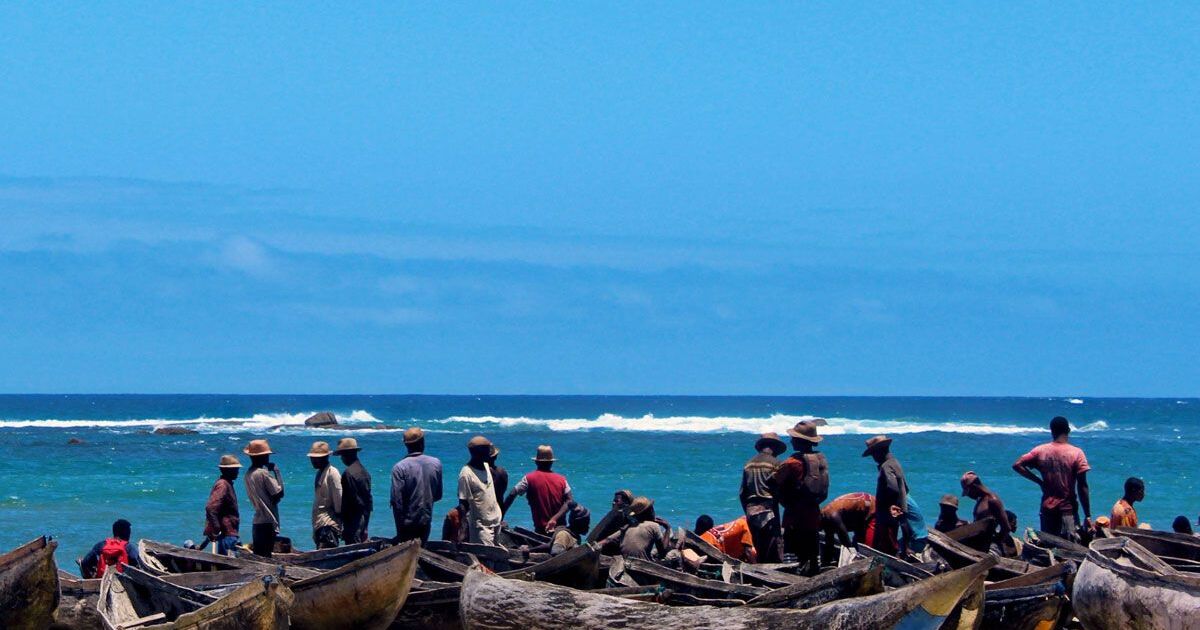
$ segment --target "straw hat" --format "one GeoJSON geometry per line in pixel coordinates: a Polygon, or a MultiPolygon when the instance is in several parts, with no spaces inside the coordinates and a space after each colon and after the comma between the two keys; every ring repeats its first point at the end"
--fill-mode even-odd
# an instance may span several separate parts
{"type": "Polygon", "coordinates": [[[792,437],[802,439],[814,443],[820,442],[823,438],[817,434],[817,425],[813,422],[805,420],[799,422],[792,428],[787,431],[788,435],[792,437]]]}
{"type": "Polygon", "coordinates": [[[958,497],[952,494],[944,494],[939,502],[939,505],[949,506],[957,509],[959,506],[959,501],[958,497]]]}
{"type": "Polygon", "coordinates": [[[777,456],[787,450],[787,444],[779,437],[777,433],[772,432],[768,432],[762,434],[755,444],[754,448],[756,452],[760,452],[765,448],[770,447],[773,453],[777,456]]]}
{"type": "Polygon", "coordinates": [[[620,489],[614,493],[614,498],[618,495],[623,496],[626,500],[626,502],[631,504],[634,498],[632,491],[627,489],[620,489]]]}
{"type": "Polygon", "coordinates": [[[232,455],[222,455],[218,467],[221,468],[241,468],[242,466],[237,458],[232,455]]]}
{"type": "Polygon", "coordinates": [[[322,441],[314,442],[307,456],[313,458],[328,457],[331,453],[331,449],[327,442],[322,441]]]}
{"type": "Polygon", "coordinates": [[[471,449],[479,447],[491,447],[492,443],[486,437],[479,435],[470,438],[467,444],[467,448],[471,449]]]}
{"type": "Polygon", "coordinates": [[[536,462],[552,462],[556,461],[553,452],[552,447],[548,445],[540,445],[537,447],[536,456],[532,460],[536,462]]]}
{"type": "Polygon", "coordinates": [[[878,435],[866,440],[866,450],[862,453],[862,457],[866,457],[871,455],[876,450],[890,445],[893,440],[884,435],[878,435]]]}
{"type": "Polygon", "coordinates": [[[405,444],[412,444],[424,438],[424,433],[422,429],[418,427],[410,427],[403,433],[403,440],[405,444]]]}
{"type": "Polygon", "coordinates": [[[244,453],[253,456],[274,454],[270,447],[268,441],[264,439],[259,439],[257,440],[252,440],[244,451],[244,453]]]}
{"type": "Polygon", "coordinates": [[[631,512],[635,515],[642,513],[653,506],[654,501],[647,497],[641,496],[634,499],[631,505],[631,512]]]}
{"type": "Polygon", "coordinates": [[[972,471],[968,471],[961,476],[960,483],[962,490],[962,494],[967,496],[968,489],[973,485],[981,483],[981,481],[977,474],[972,471]]]}
{"type": "Polygon", "coordinates": [[[339,455],[353,451],[354,452],[362,450],[358,445],[355,438],[347,437],[339,440],[336,450],[332,454],[339,455]]]}

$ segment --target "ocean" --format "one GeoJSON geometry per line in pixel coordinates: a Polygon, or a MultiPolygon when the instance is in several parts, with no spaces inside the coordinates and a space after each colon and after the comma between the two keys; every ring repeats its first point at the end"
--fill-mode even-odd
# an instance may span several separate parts
{"type": "MultiPolygon", "coordinates": [[[[435,508],[435,533],[454,502],[456,474],[467,458],[465,444],[472,435],[484,434],[501,448],[500,464],[509,470],[512,485],[532,467],[531,459],[538,444],[552,444],[558,460],[555,469],[568,477],[577,498],[598,516],[607,510],[613,490],[627,488],[655,499],[658,515],[689,528],[698,514],[708,513],[719,523],[738,517],[740,470],[761,431],[782,431],[808,416],[828,418],[821,449],[830,460],[831,498],[850,491],[874,491],[874,462],[861,457],[864,439],[882,432],[894,437],[893,451],[906,469],[913,496],[932,520],[943,493],[958,492],[961,473],[974,470],[1019,516],[1021,529],[1036,524],[1039,496],[1034,486],[1010,471],[1014,459],[1048,438],[1048,420],[1055,415],[1066,416],[1075,428],[1071,438],[1088,455],[1094,516],[1108,513],[1130,475],[1146,480],[1147,500],[1136,506],[1142,519],[1164,530],[1179,513],[1196,522],[1200,504],[1194,454],[1200,443],[1200,399],[950,398],[911,397],[443,396],[122,395],[1,395],[0,400],[0,473],[6,481],[0,496],[0,547],[8,549],[44,533],[60,540],[59,566],[75,571],[74,560],[108,533],[113,519],[130,519],[136,536],[178,543],[201,538],[204,505],[221,454],[233,453],[249,464],[241,450],[251,438],[268,438],[288,489],[281,507],[282,532],[303,548],[312,548],[309,525],[313,472],[305,455],[312,442],[354,435],[363,448],[362,459],[374,477],[376,508],[370,533],[389,536],[394,530],[387,504],[390,468],[405,452],[400,433],[413,424],[426,429],[428,452],[445,462],[445,497],[435,508]],[[333,411],[345,425],[334,429],[306,429],[303,419],[319,411],[333,411]],[[190,435],[153,435],[157,427],[184,427],[198,432],[190,435]]],[[[530,526],[528,506],[519,498],[507,517],[509,523],[530,526]]],[[[238,487],[248,539],[250,508],[239,480],[238,487]]]]}

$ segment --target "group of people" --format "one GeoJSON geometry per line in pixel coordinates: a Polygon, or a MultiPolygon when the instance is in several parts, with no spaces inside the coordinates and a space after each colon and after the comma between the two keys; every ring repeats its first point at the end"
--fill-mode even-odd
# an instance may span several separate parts
{"type": "MultiPolygon", "coordinates": [[[[816,574],[822,566],[836,562],[836,544],[847,550],[860,543],[891,555],[918,555],[926,548],[928,532],[920,506],[912,499],[903,466],[891,451],[893,440],[881,434],[867,440],[862,456],[872,458],[878,471],[875,491],[845,494],[827,502],[830,482],[829,463],[820,450],[822,418],[801,421],[786,431],[793,454],[781,460],[789,445],[776,433],[763,433],[754,444],[755,454],[743,467],[739,497],[744,514],[730,523],[716,524],[706,514],[697,519],[695,533],[727,555],[750,562],[783,562],[785,553],[795,557],[806,575],[816,574]]],[[[517,497],[526,496],[535,532],[551,540],[535,550],[559,553],[586,540],[629,557],[661,559],[682,551],[679,540],[672,545],[670,525],[655,514],[653,500],[622,489],[614,493],[610,511],[592,528],[589,510],[575,501],[569,481],[552,469],[556,460],[551,446],[538,446],[532,460],[534,468],[509,489],[509,473],[497,463],[501,450],[481,435],[467,442],[469,458],[457,475],[457,503],[442,521],[445,540],[498,545],[503,519],[517,497]]],[[[1016,459],[1012,470],[1036,484],[1041,491],[1040,530],[1075,541],[1088,537],[1095,527],[1139,527],[1135,504],[1146,497],[1143,480],[1131,477],[1109,515],[1093,520],[1087,475],[1090,467],[1083,451],[1069,442],[1070,424],[1058,416],[1049,423],[1052,439],[1016,459]]],[[[346,437],[333,450],[325,441],[314,442],[307,455],[315,472],[311,515],[312,541],[318,549],[367,541],[373,507],[371,477],[359,458],[361,450],[354,438],[346,437]],[[329,460],[339,456],[344,466],[340,471],[329,460]]],[[[430,538],[435,504],[443,498],[442,461],[425,453],[425,432],[414,426],[402,434],[407,454],[391,468],[390,503],[397,542],[430,538]]],[[[257,555],[271,557],[279,534],[279,505],[285,494],[283,475],[271,460],[273,452],[267,440],[255,439],[243,451],[251,461],[243,482],[253,510],[251,550],[257,555]]],[[[218,464],[219,475],[206,502],[204,540],[226,555],[241,543],[238,498],[234,485],[243,467],[237,456],[223,454],[218,464]]],[[[960,477],[961,495],[975,501],[972,520],[991,519],[992,550],[1005,556],[1019,553],[1016,516],[976,472],[968,471],[960,477]]],[[[137,563],[136,547],[129,544],[132,526],[121,519],[113,524],[113,536],[98,543],[80,562],[85,576],[102,575],[106,566],[137,563]]],[[[945,532],[966,524],[958,515],[959,495],[945,494],[933,529],[945,532]]],[[[1172,526],[1178,532],[1193,532],[1187,518],[1180,515],[1172,526]]]]}

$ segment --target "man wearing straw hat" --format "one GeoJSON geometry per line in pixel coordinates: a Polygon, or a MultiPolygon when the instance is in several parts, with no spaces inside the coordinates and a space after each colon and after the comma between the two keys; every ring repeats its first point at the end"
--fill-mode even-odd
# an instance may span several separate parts
{"type": "Polygon", "coordinates": [[[252,529],[252,549],[255,555],[271,558],[280,525],[278,505],[284,496],[284,487],[281,474],[269,457],[273,453],[266,439],[252,440],[244,451],[251,458],[251,465],[245,478],[247,494],[254,508],[254,515],[252,529]]]}
{"type": "Polygon", "coordinates": [[[343,539],[346,544],[352,544],[366,542],[368,538],[368,526],[373,507],[373,501],[371,493],[371,476],[359,460],[360,449],[355,438],[346,437],[340,440],[334,454],[339,456],[346,467],[341,473],[342,489],[343,493],[341,514],[343,525],[343,539]]]}
{"type": "Polygon", "coordinates": [[[317,549],[336,548],[342,531],[341,511],[342,507],[342,488],[340,472],[330,464],[329,459],[332,452],[327,442],[318,441],[313,443],[308,456],[313,467],[317,471],[314,480],[314,497],[312,511],[313,540],[317,549]]]}
{"type": "Polygon", "coordinates": [[[898,460],[889,452],[892,439],[882,435],[877,435],[867,440],[862,457],[872,457],[877,464],[878,472],[875,500],[876,515],[875,520],[876,532],[872,539],[872,547],[887,554],[896,554],[900,548],[898,536],[900,524],[908,508],[908,486],[904,472],[898,460]]]}
{"type": "Polygon", "coordinates": [[[392,467],[390,501],[396,528],[396,542],[419,539],[424,543],[428,541],[432,521],[433,505],[442,498],[443,487],[442,464],[437,458],[425,454],[425,435],[420,427],[410,427],[405,432],[403,438],[408,454],[392,467]]]}
{"type": "Polygon", "coordinates": [[[501,525],[502,512],[495,496],[494,480],[488,460],[491,454],[492,444],[488,439],[482,436],[475,436],[466,444],[471,457],[460,471],[458,478],[458,509],[468,522],[470,542],[487,545],[496,545],[496,537],[501,525]]]}
{"type": "Polygon", "coordinates": [[[537,446],[536,454],[533,460],[537,469],[525,475],[508,494],[503,503],[502,513],[506,513],[517,495],[526,495],[530,508],[534,529],[537,533],[546,534],[553,531],[566,512],[572,500],[571,487],[563,475],[552,472],[551,468],[556,459],[550,445],[537,446]]]}
{"type": "Polygon", "coordinates": [[[762,434],[755,444],[756,455],[745,463],[739,496],[760,562],[775,563],[782,562],[782,541],[778,502],[775,497],[772,479],[780,464],[778,457],[787,450],[787,444],[774,432],[762,434]]]}
{"type": "Polygon", "coordinates": [[[218,465],[220,475],[212,488],[205,507],[206,523],[203,534],[207,541],[217,543],[217,553],[230,556],[239,541],[239,527],[240,521],[237,497],[233,484],[239,475],[241,464],[234,455],[222,455],[218,465]]]}
{"type": "Polygon", "coordinates": [[[783,523],[785,550],[796,555],[803,575],[815,575],[820,569],[820,552],[819,533],[821,529],[821,504],[827,497],[829,486],[828,464],[824,455],[814,449],[823,439],[817,433],[818,422],[805,420],[798,423],[788,431],[794,450],[793,455],[781,463],[773,478],[775,488],[780,502],[785,508],[783,523]]]}

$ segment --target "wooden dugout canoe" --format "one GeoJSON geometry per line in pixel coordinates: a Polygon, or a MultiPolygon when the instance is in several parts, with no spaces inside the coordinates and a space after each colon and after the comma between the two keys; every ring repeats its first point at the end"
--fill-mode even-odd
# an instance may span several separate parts
{"type": "Polygon", "coordinates": [[[265,577],[254,579],[227,595],[219,597],[171,584],[155,576],[133,567],[125,567],[124,572],[108,571],[101,582],[97,608],[105,630],[119,630],[136,627],[140,630],[286,630],[289,626],[289,609],[292,603],[292,594],[277,578],[265,577]]]}
{"type": "Polygon", "coordinates": [[[840,599],[873,595],[884,591],[883,577],[884,567],[883,562],[864,560],[856,561],[839,568],[828,571],[803,582],[772,590],[749,601],[747,605],[751,607],[790,608],[804,609],[813,607],[840,599]]]}
{"type": "Polygon", "coordinates": [[[767,593],[769,589],[743,584],[732,584],[722,581],[705,579],[686,573],[668,568],[653,562],[634,558],[623,558],[623,571],[631,576],[641,586],[658,584],[674,592],[707,599],[738,599],[744,602],[767,593]]]}
{"type": "Polygon", "coordinates": [[[1130,538],[1117,537],[1094,541],[1074,580],[1072,599],[1075,614],[1088,630],[1114,630],[1130,628],[1141,630],[1200,630],[1200,576],[1185,574],[1175,570],[1130,538]]]}
{"type": "Polygon", "coordinates": [[[60,597],[60,593],[57,569],[53,555],[58,543],[43,536],[0,556],[0,627],[9,630],[42,630],[50,625],[60,597]]]}
{"type": "Polygon", "coordinates": [[[599,564],[600,554],[597,546],[591,543],[586,543],[565,551],[538,564],[501,574],[506,577],[542,581],[575,588],[589,589],[599,585],[599,564]]]}
{"type": "Polygon", "coordinates": [[[1154,554],[1177,570],[1193,573],[1200,573],[1200,538],[1191,535],[1160,531],[1131,528],[1116,528],[1111,531],[1114,535],[1132,539],[1148,551],[1154,554]]]}
{"type": "Polygon", "coordinates": [[[201,550],[195,550],[143,538],[139,543],[139,554],[143,570],[159,577],[176,574],[217,571],[236,571],[263,574],[276,574],[283,566],[283,577],[285,581],[294,581],[316,576],[322,574],[320,570],[274,562],[267,559],[252,559],[219,555],[201,550]]]}
{"type": "Polygon", "coordinates": [[[511,580],[473,568],[465,578],[460,601],[460,615],[467,630],[499,630],[572,628],[576,630],[604,630],[615,627],[642,628],[690,628],[702,630],[750,630],[788,628],[794,630],[856,630],[902,628],[906,630],[934,630],[939,628],[967,591],[980,585],[987,571],[996,561],[992,558],[977,565],[937,576],[907,587],[871,596],[841,600],[806,610],[740,607],[722,608],[708,606],[674,607],[589,593],[541,583],[511,580]]]}
{"type": "Polygon", "coordinates": [[[986,630],[1051,630],[1058,627],[1067,621],[1070,608],[1065,585],[1060,581],[1052,583],[1001,589],[986,588],[985,592],[983,621],[980,627],[986,630]]]}
{"type": "MultiPolygon", "coordinates": [[[[941,532],[934,530],[929,530],[929,542],[935,552],[947,562],[952,568],[960,568],[977,563],[988,557],[994,557],[989,554],[972,549],[941,532]]],[[[1006,558],[996,558],[997,562],[991,571],[989,578],[993,580],[1003,580],[1019,576],[1041,568],[1031,565],[1027,562],[1006,558]]]]}

